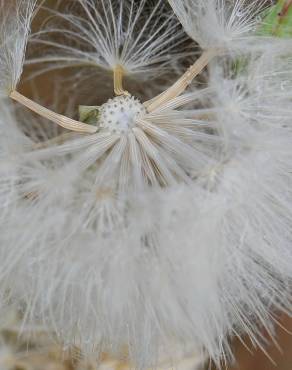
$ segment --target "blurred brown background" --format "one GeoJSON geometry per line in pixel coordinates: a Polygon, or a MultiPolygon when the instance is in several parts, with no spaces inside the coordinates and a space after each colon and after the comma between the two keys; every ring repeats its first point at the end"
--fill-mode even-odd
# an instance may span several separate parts
{"type": "Polygon", "coordinates": [[[259,350],[253,354],[251,354],[240,344],[235,344],[236,357],[238,362],[238,365],[230,368],[230,370],[276,370],[274,369],[283,370],[292,370],[292,319],[286,318],[288,317],[283,317],[281,324],[285,329],[279,327],[277,330],[277,338],[278,344],[280,348],[277,348],[277,346],[272,344],[266,349],[269,355],[274,360],[275,364],[271,363],[271,361],[259,350]]]}

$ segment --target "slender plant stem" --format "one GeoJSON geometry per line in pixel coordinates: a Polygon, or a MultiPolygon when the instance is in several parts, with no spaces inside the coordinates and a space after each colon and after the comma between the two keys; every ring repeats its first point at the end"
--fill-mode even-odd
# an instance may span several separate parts
{"type": "Polygon", "coordinates": [[[28,98],[16,91],[12,91],[9,98],[11,98],[39,115],[53,122],[66,129],[77,132],[84,133],[94,133],[97,131],[97,127],[93,126],[71,119],[67,117],[54,112],[42,106],[28,98]]]}
{"type": "Polygon", "coordinates": [[[152,112],[164,105],[168,101],[177,97],[183,93],[192,82],[195,77],[203,70],[214,57],[218,55],[218,50],[214,49],[209,49],[204,52],[201,56],[184,74],[178,81],[167,90],[163,93],[159,95],[155,98],[143,104],[147,107],[148,112],[152,112]]]}
{"type": "Polygon", "coordinates": [[[284,4],[283,5],[282,11],[280,13],[280,17],[285,17],[287,14],[289,10],[292,5],[292,0],[286,0],[284,4]]]}
{"type": "Polygon", "coordinates": [[[117,65],[114,69],[114,91],[117,96],[121,96],[124,95],[128,96],[130,95],[128,91],[124,90],[123,85],[123,77],[125,73],[123,68],[121,65],[117,65]]]}

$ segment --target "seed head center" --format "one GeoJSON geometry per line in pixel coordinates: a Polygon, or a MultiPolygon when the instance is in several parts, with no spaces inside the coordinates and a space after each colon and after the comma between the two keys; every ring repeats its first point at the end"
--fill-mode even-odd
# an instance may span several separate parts
{"type": "Polygon", "coordinates": [[[130,96],[119,96],[109,100],[101,107],[99,120],[101,128],[109,130],[112,132],[123,133],[127,132],[135,126],[137,118],[145,113],[146,113],[146,109],[140,101],[134,97],[130,96]]]}

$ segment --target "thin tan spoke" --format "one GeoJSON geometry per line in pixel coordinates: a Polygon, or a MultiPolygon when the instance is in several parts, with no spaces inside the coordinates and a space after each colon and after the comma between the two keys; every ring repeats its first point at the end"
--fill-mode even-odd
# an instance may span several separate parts
{"type": "Polygon", "coordinates": [[[11,98],[39,115],[53,122],[66,129],[77,132],[84,133],[94,133],[97,131],[97,127],[80,122],[54,112],[46,108],[26,97],[16,91],[12,91],[10,95],[11,98]]]}

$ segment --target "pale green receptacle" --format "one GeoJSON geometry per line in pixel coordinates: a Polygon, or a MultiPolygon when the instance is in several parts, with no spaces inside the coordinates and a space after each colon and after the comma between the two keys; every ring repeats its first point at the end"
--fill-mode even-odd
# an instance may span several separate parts
{"type": "Polygon", "coordinates": [[[99,106],[85,106],[81,105],[83,106],[79,106],[79,120],[82,122],[89,124],[96,125],[98,121],[99,115],[99,106]]]}

